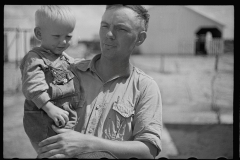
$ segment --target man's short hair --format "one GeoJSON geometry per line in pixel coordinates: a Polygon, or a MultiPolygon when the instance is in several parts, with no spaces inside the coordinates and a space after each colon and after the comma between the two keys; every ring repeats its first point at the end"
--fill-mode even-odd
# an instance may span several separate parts
{"type": "Polygon", "coordinates": [[[148,10],[143,7],[144,6],[138,5],[123,5],[117,4],[115,5],[108,5],[106,6],[106,10],[107,10],[114,7],[120,7],[120,6],[132,9],[134,11],[137,13],[137,17],[139,17],[142,21],[143,19],[144,25],[144,27],[143,25],[145,31],[147,31],[148,27],[148,24],[150,16],[148,13],[148,10]]]}
{"type": "Polygon", "coordinates": [[[45,24],[47,20],[50,20],[52,22],[62,22],[66,24],[68,24],[74,28],[76,23],[76,20],[74,15],[71,10],[67,6],[59,5],[42,5],[35,13],[35,26],[37,27],[41,27],[44,23],[45,21],[45,24]]]}

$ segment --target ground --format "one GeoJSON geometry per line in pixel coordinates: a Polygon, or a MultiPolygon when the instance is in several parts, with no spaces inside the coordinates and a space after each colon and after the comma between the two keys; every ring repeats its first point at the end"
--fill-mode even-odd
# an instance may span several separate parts
{"type": "MultiPolygon", "coordinates": [[[[204,57],[198,56],[164,56],[161,60],[160,56],[133,56],[132,63],[137,66],[152,77],[158,84],[161,92],[163,103],[163,122],[169,133],[178,151],[178,155],[169,155],[168,158],[172,159],[195,157],[199,159],[204,158],[215,158],[222,157],[233,158],[233,125],[231,122],[224,125],[222,120],[218,121],[216,112],[212,110],[212,88],[214,88],[215,94],[215,103],[218,108],[221,115],[233,115],[233,61],[234,57],[231,53],[230,55],[220,56],[217,73],[214,69],[215,60],[214,56],[208,56],[204,57]],[[214,76],[218,76],[213,87],[211,81],[214,76]]],[[[4,64],[4,120],[3,127],[3,158],[35,158],[36,154],[31,146],[22,126],[23,108],[24,98],[20,90],[21,86],[20,81],[20,70],[16,69],[14,64],[4,64]],[[18,90],[12,90],[17,86],[18,90]]]]}

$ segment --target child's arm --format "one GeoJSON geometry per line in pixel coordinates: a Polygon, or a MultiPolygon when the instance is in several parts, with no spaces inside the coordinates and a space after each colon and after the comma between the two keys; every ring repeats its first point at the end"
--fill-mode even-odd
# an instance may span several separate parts
{"type": "Polygon", "coordinates": [[[34,52],[29,52],[23,59],[21,63],[20,67],[22,78],[22,91],[26,99],[29,100],[33,101],[39,109],[48,101],[50,100],[50,97],[48,93],[46,92],[49,88],[49,87],[45,79],[45,75],[42,68],[47,67],[44,63],[42,59],[34,52]]]}
{"type": "Polygon", "coordinates": [[[68,112],[56,106],[49,101],[44,105],[43,105],[42,109],[47,113],[50,118],[52,118],[55,123],[58,127],[64,126],[69,120],[68,116],[69,114],[68,112]]]}

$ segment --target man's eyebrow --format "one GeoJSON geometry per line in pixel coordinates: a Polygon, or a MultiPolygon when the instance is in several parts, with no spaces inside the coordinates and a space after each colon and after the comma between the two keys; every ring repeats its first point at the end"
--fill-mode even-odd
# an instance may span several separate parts
{"type": "MultiPolygon", "coordinates": [[[[119,23],[114,25],[115,27],[119,27],[130,28],[128,29],[132,28],[127,25],[123,23],[119,23]]],[[[106,21],[101,21],[101,24],[104,24],[109,25],[106,21]]]]}
{"type": "Polygon", "coordinates": [[[109,24],[107,22],[103,21],[101,21],[101,24],[109,24]]]}

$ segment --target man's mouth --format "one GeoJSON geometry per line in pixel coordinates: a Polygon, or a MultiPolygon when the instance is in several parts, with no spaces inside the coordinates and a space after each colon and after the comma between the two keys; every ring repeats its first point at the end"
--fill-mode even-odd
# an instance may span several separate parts
{"type": "Polygon", "coordinates": [[[104,44],[104,45],[112,47],[116,47],[116,46],[109,44],[104,44]]]}

